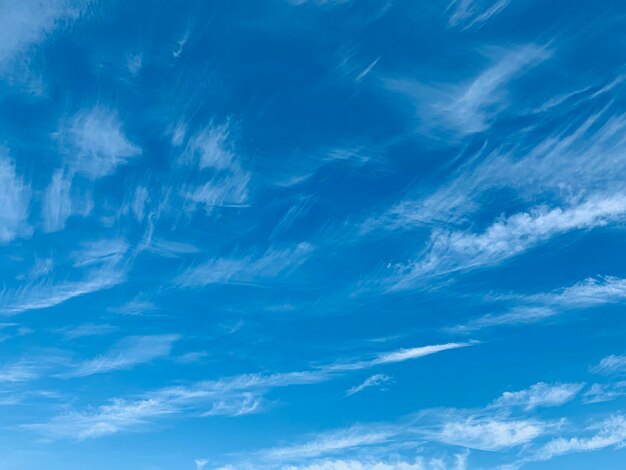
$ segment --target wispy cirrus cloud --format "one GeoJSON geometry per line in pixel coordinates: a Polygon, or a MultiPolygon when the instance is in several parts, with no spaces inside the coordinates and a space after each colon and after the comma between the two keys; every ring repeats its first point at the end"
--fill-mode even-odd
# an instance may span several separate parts
{"type": "Polygon", "coordinates": [[[353,426],[355,427],[333,431],[316,436],[313,440],[304,443],[270,449],[263,452],[262,455],[266,458],[274,460],[289,460],[316,457],[352,448],[359,447],[382,444],[388,441],[398,433],[397,429],[390,427],[386,430],[384,426],[369,427],[353,426]]]}
{"type": "Polygon", "coordinates": [[[492,404],[497,407],[519,407],[528,411],[542,407],[549,407],[560,406],[574,399],[583,387],[583,383],[563,383],[549,384],[540,382],[527,389],[515,392],[506,392],[492,404]]]}
{"type": "MultiPolygon", "coordinates": [[[[425,194],[417,187],[381,214],[368,218],[359,227],[362,234],[377,230],[392,231],[404,231],[433,226],[464,227],[488,200],[484,196],[491,191],[504,189],[514,192],[519,199],[531,203],[538,199],[547,199],[560,206],[567,207],[589,200],[620,194],[623,190],[621,176],[626,170],[626,118],[619,109],[604,105],[599,109],[595,106],[587,106],[568,115],[566,121],[546,135],[540,122],[536,131],[529,130],[519,136],[520,142],[514,146],[499,145],[494,148],[481,148],[469,156],[464,156],[464,162],[434,191],[425,194]]],[[[597,86],[585,91],[581,100],[588,104],[602,104],[611,88],[597,86]]]]}
{"type": "Polygon", "coordinates": [[[6,315],[13,315],[28,311],[50,308],[61,304],[69,300],[85,295],[113,287],[123,282],[126,278],[125,272],[117,266],[106,266],[89,271],[82,280],[74,281],[53,281],[49,279],[42,281],[28,284],[16,289],[6,289],[0,293],[0,312],[6,315]]]}
{"type": "Polygon", "coordinates": [[[593,424],[588,427],[586,435],[577,436],[568,438],[561,437],[550,441],[537,450],[528,460],[533,461],[543,461],[550,460],[556,457],[572,453],[589,452],[596,451],[610,447],[622,446],[626,441],[626,418],[620,414],[616,414],[602,421],[593,424]]]}
{"type": "Polygon", "coordinates": [[[58,170],[53,174],[52,179],[43,197],[42,210],[43,227],[44,231],[49,232],[57,231],[63,229],[66,221],[72,214],[71,183],[71,178],[68,177],[63,170],[58,170]]]}
{"type": "MultiPolygon", "coordinates": [[[[53,438],[85,439],[116,433],[140,425],[145,425],[165,414],[184,414],[191,411],[206,417],[215,416],[239,416],[263,411],[263,397],[273,389],[295,386],[313,385],[322,383],[349,372],[414,359],[446,350],[461,347],[460,345],[441,345],[405,349],[379,354],[372,359],[347,361],[331,363],[301,371],[267,374],[245,374],[214,380],[200,381],[192,384],[162,388],[131,399],[115,399],[109,404],[81,412],[76,412],[54,417],[47,422],[26,426],[53,438]],[[126,408],[131,417],[126,419],[126,408]],[[136,415],[138,409],[142,415],[136,415]]],[[[169,354],[171,345],[179,338],[171,335],[126,338],[110,351],[102,356],[78,365],[75,369],[62,375],[66,377],[79,377],[113,370],[126,369],[169,354]]]]}
{"type": "Polygon", "coordinates": [[[471,320],[466,323],[447,328],[447,331],[454,333],[468,333],[485,328],[500,326],[510,326],[533,323],[548,319],[570,310],[591,308],[597,306],[619,302],[626,299],[626,280],[610,276],[589,278],[573,285],[550,292],[525,295],[507,295],[497,296],[492,300],[497,300],[514,302],[516,305],[502,313],[490,314],[471,320]]]}
{"type": "Polygon", "coordinates": [[[63,374],[64,377],[81,377],[120,370],[128,370],[133,368],[138,365],[148,363],[156,359],[168,356],[170,353],[173,345],[180,337],[177,335],[154,335],[152,336],[132,336],[124,338],[116,343],[109,351],[102,355],[78,364],[74,369],[67,373],[63,374]]]}
{"type": "Polygon", "coordinates": [[[398,79],[387,79],[384,83],[388,89],[406,96],[415,103],[422,130],[432,135],[445,134],[447,138],[456,138],[480,132],[486,131],[499,114],[507,109],[508,102],[507,85],[534,66],[551,57],[549,49],[541,45],[530,44],[522,46],[509,48],[500,52],[494,62],[469,81],[457,84],[448,84],[426,85],[412,80],[398,79]]]}
{"type": "Polygon", "coordinates": [[[480,418],[471,416],[470,417],[456,420],[452,418],[446,421],[439,428],[423,433],[429,439],[450,445],[486,451],[496,451],[520,446],[528,443],[547,433],[546,424],[536,420],[518,419],[480,418]]]}
{"type": "Polygon", "coordinates": [[[58,135],[62,142],[69,147],[68,163],[73,170],[86,176],[95,179],[110,175],[115,171],[117,167],[125,164],[142,153],[141,148],[129,140],[124,131],[121,120],[115,111],[102,106],[94,106],[80,111],[72,117],[68,125],[61,128],[58,135]]]}
{"type": "Polygon", "coordinates": [[[9,159],[6,155],[6,150],[0,148],[0,243],[7,243],[18,237],[29,235],[31,231],[28,221],[31,192],[30,186],[17,174],[14,162],[9,159]]]}
{"type": "Polygon", "coordinates": [[[584,393],[583,402],[587,404],[600,403],[611,401],[626,395],[626,381],[616,381],[618,382],[599,384],[601,383],[595,383],[584,393]]]}
{"type": "Polygon", "coordinates": [[[453,0],[448,7],[450,14],[448,21],[450,26],[466,29],[479,26],[498,14],[506,8],[510,4],[510,0],[453,0]]]}
{"type": "Polygon", "coordinates": [[[113,287],[125,281],[128,261],[122,258],[129,248],[123,240],[109,240],[103,239],[83,246],[70,254],[73,264],[73,269],[79,276],[79,280],[56,280],[51,272],[45,277],[35,280],[30,280],[19,287],[10,289],[4,289],[0,294],[0,313],[7,315],[13,315],[32,310],[37,310],[54,307],[72,299],[113,287]]]}
{"type": "Polygon", "coordinates": [[[41,433],[53,439],[74,439],[81,440],[113,434],[127,428],[141,426],[148,419],[169,414],[174,412],[163,403],[150,399],[128,403],[121,400],[116,400],[91,411],[80,413],[69,413],[52,418],[49,422],[40,424],[26,424],[23,428],[41,433]]]}
{"type": "Polygon", "coordinates": [[[200,172],[200,176],[204,182],[185,185],[182,190],[182,195],[185,199],[189,208],[193,210],[197,207],[204,208],[208,213],[217,207],[236,207],[246,205],[249,197],[252,174],[244,169],[237,154],[236,146],[232,124],[226,123],[220,125],[210,125],[187,138],[184,127],[179,126],[174,143],[180,145],[185,144],[178,163],[194,167],[200,172]]]}
{"type": "Polygon", "coordinates": [[[626,219],[626,195],[620,193],[603,197],[596,197],[565,208],[537,207],[530,211],[516,214],[497,221],[481,232],[449,231],[438,229],[433,232],[430,242],[423,255],[416,261],[397,268],[392,289],[400,289],[410,287],[423,278],[465,270],[497,265],[559,235],[574,231],[601,227],[626,219]]]}
{"type": "Polygon", "coordinates": [[[369,377],[364,381],[360,384],[353,387],[346,391],[346,396],[351,396],[364,390],[370,388],[377,388],[385,383],[389,383],[392,379],[390,376],[383,374],[376,374],[369,377]]]}
{"type": "Polygon", "coordinates": [[[212,260],[198,266],[190,268],[181,274],[174,282],[185,287],[198,287],[221,283],[252,283],[270,280],[281,274],[296,268],[306,261],[314,247],[308,243],[303,242],[291,248],[283,249],[269,249],[259,257],[248,256],[240,258],[220,258],[212,260]]]}
{"type": "Polygon", "coordinates": [[[626,355],[611,355],[602,359],[599,364],[591,370],[596,373],[608,375],[615,374],[622,374],[626,373],[626,355]]]}

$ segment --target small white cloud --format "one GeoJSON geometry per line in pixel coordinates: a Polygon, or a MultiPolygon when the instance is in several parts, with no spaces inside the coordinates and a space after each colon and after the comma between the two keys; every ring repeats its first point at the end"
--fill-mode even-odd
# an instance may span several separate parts
{"type": "Polygon", "coordinates": [[[596,197],[569,207],[561,208],[538,207],[528,212],[522,212],[495,222],[481,233],[470,233],[463,231],[448,231],[439,229],[433,232],[429,246],[423,256],[415,262],[397,268],[394,290],[410,287],[420,278],[463,270],[496,265],[556,236],[576,230],[589,229],[608,225],[626,219],[626,196],[620,193],[604,197],[596,197]]]}
{"type": "Polygon", "coordinates": [[[501,420],[494,418],[481,419],[471,418],[462,421],[452,421],[444,423],[440,429],[432,433],[427,434],[429,438],[446,444],[487,451],[495,451],[523,445],[532,441],[545,433],[542,423],[528,420],[501,420]]]}
{"type": "Polygon", "coordinates": [[[527,389],[515,392],[506,392],[494,402],[494,406],[501,407],[520,407],[528,411],[541,407],[551,407],[560,406],[574,399],[584,385],[580,383],[564,383],[548,384],[540,382],[527,389]]]}
{"type": "Polygon", "coordinates": [[[593,372],[601,374],[609,375],[614,374],[622,374],[626,373],[626,355],[611,355],[602,359],[598,365],[593,368],[593,372]]]}
{"type": "Polygon", "coordinates": [[[186,287],[199,287],[219,283],[252,283],[273,278],[296,268],[306,261],[314,247],[307,243],[300,243],[294,247],[282,250],[270,249],[258,258],[249,257],[237,258],[221,258],[209,261],[199,266],[189,269],[180,275],[175,282],[186,287]]]}
{"type": "Polygon", "coordinates": [[[1,155],[6,152],[0,147],[0,243],[7,243],[18,237],[29,235],[31,231],[28,221],[31,192],[30,188],[21,177],[17,175],[14,163],[5,156],[1,155]]]}
{"type": "Polygon", "coordinates": [[[368,388],[377,387],[383,384],[387,383],[393,379],[389,376],[384,374],[375,374],[364,381],[360,384],[347,390],[346,395],[351,396],[364,390],[368,388]]]}
{"type": "MultiPolygon", "coordinates": [[[[245,205],[249,196],[249,186],[252,175],[242,168],[240,161],[235,151],[235,141],[231,124],[227,123],[220,125],[210,125],[189,138],[179,161],[182,164],[195,165],[208,180],[202,184],[187,186],[183,189],[182,194],[187,201],[191,210],[195,209],[199,205],[209,212],[216,207],[232,207],[245,205]]],[[[180,123],[174,135],[175,141],[182,140],[182,134],[178,140],[180,123]]]]}
{"type": "Polygon", "coordinates": [[[196,470],[203,470],[209,462],[208,460],[204,459],[196,459],[194,462],[196,466],[196,470]]]}
{"type": "Polygon", "coordinates": [[[296,459],[316,457],[323,455],[347,450],[352,448],[383,444],[397,434],[397,430],[391,428],[387,429],[380,427],[374,427],[368,428],[364,427],[354,426],[355,427],[325,433],[317,436],[312,440],[304,443],[270,449],[263,452],[263,457],[274,460],[281,460],[296,459]]]}
{"type": "Polygon", "coordinates": [[[558,456],[573,453],[597,451],[612,446],[623,446],[626,441],[626,418],[621,415],[615,415],[599,423],[593,425],[588,429],[593,433],[589,436],[554,439],[543,446],[536,452],[530,460],[535,460],[546,461],[558,456]]]}
{"type": "Polygon", "coordinates": [[[68,162],[73,170],[90,178],[95,179],[113,174],[118,166],[124,165],[131,159],[141,154],[141,149],[127,138],[122,128],[122,124],[114,111],[97,106],[92,108],[83,110],[74,116],[68,128],[63,128],[59,134],[63,142],[68,145],[70,154],[68,162]]]}
{"type": "Polygon", "coordinates": [[[43,227],[44,231],[49,232],[57,231],[63,229],[66,221],[72,214],[71,186],[72,182],[71,177],[68,177],[63,170],[58,170],[52,175],[52,180],[44,194],[42,207],[43,227]]]}
{"type": "Polygon", "coordinates": [[[500,113],[509,107],[509,97],[507,93],[507,85],[520,76],[549,57],[550,53],[545,47],[530,44],[525,46],[510,48],[501,52],[499,58],[474,78],[467,82],[458,84],[448,84],[426,85],[411,80],[399,79],[386,79],[385,84],[389,90],[402,94],[415,103],[422,130],[434,136],[442,133],[446,140],[481,132],[489,129],[500,113]]]}
{"type": "Polygon", "coordinates": [[[148,363],[158,358],[164,357],[169,355],[172,349],[173,343],[179,339],[179,335],[157,335],[155,336],[134,336],[125,338],[119,341],[111,350],[104,354],[93,359],[85,361],[77,366],[74,370],[63,375],[67,377],[80,377],[119,370],[126,370],[131,369],[138,365],[148,363]]]}
{"type": "Polygon", "coordinates": [[[457,27],[464,29],[468,29],[472,27],[481,25],[504,10],[509,4],[511,0],[453,0],[447,8],[451,13],[448,22],[450,26],[457,27]]]}

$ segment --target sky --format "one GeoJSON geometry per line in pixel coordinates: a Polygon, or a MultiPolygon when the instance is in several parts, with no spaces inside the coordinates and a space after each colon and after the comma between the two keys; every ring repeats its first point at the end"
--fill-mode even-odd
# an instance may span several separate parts
{"type": "Polygon", "coordinates": [[[124,470],[479,470],[622,469],[626,453],[626,4],[615,0],[0,0],[0,465],[3,469],[124,470]]]}

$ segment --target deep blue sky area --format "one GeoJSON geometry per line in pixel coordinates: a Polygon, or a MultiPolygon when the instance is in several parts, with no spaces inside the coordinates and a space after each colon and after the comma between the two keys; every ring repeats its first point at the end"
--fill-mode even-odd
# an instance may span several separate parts
{"type": "Polygon", "coordinates": [[[0,0],[0,469],[265,470],[618,470],[626,468],[626,27],[626,3],[613,0],[0,0]]]}

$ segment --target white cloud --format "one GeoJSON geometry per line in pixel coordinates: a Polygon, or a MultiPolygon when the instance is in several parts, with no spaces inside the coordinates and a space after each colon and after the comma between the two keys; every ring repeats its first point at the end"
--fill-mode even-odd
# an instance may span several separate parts
{"type": "Polygon", "coordinates": [[[351,396],[364,390],[373,387],[377,387],[383,384],[387,383],[393,379],[389,376],[384,374],[375,374],[365,380],[365,381],[358,385],[353,387],[346,391],[346,396],[351,396]]]}
{"type": "Polygon", "coordinates": [[[0,147],[0,243],[7,243],[20,236],[29,235],[31,230],[28,223],[29,208],[31,193],[30,187],[26,184],[22,178],[17,175],[14,163],[3,155],[6,152],[0,147]]]}
{"type": "Polygon", "coordinates": [[[509,5],[510,0],[452,0],[448,8],[451,12],[448,22],[450,26],[459,27],[466,29],[480,25],[498,14],[509,5]]]}
{"type": "Polygon", "coordinates": [[[221,400],[217,401],[211,406],[210,410],[202,414],[202,416],[230,416],[232,417],[241,416],[254,413],[260,411],[261,399],[253,393],[246,392],[235,399],[221,400]]]}
{"type": "Polygon", "coordinates": [[[40,373],[40,367],[35,363],[28,361],[21,361],[17,363],[4,365],[0,369],[0,383],[17,383],[30,381],[39,377],[40,373]]]}
{"type": "Polygon", "coordinates": [[[618,382],[607,384],[594,383],[584,395],[583,399],[586,404],[607,402],[621,397],[626,395],[626,381],[618,381],[618,382]]]}
{"type": "Polygon", "coordinates": [[[208,460],[204,459],[196,459],[194,462],[196,466],[196,470],[203,470],[208,463],[209,463],[208,460]]]}
{"type": "Polygon", "coordinates": [[[113,174],[118,166],[124,165],[131,159],[141,154],[141,148],[129,141],[123,131],[122,124],[114,111],[97,106],[92,108],[83,110],[74,116],[68,129],[61,129],[60,136],[63,142],[69,145],[69,164],[73,170],[90,178],[95,179],[113,174]]]}
{"type": "Polygon", "coordinates": [[[81,413],[72,412],[54,417],[48,423],[23,425],[23,428],[39,432],[56,439],[76,439],[81,440],[113,434],[129,427],[135,427],[146,423],[147,419],[172,413],[172,409],[168,408],[163,402],[148,399],[129,403],[122,400],[115,400],[109,404],[81,413]]]}
{"type": "Polygon", "coordinates": [[[526,444],[546,433],[543,423],[529,420],[502,420],[495,418],[477,418],[471,417],[461,421],[452,420],[443,424],[440,429],[425,435],[430,439],[452,445],[487,451],[496,451],[526,444]]]}
{"type": "Polygon", "coordinates": [[[386,458],[331,459],[315,460],[312,462],[300,465],[291,465],[282,467],[282,470],[465,470],[465,454],[459,454],[454,464],[447,464],[439,458],[427,459],[420,457],[414,459],[386,458]]]}
{"type": "Polygon", "coordinates": [[[294,247],[282,250],[270,249],[257,259],[250,256],[239,258],[219,258],[189,269],[180,275],[176,281],[180,285],[187,287],[197,287],[220,283],[253,283],[263,280],[268,280],[298,267],[306,260],[313,249],[312,245],[305,243],[300,243],[294,247]]]}
{"type": "Polygon", "coordinates": [[[410,287],[420,278],[474,268],[496,265],[556,236],[576,230],[588,229],[604,226],[624,219],[626,215],[626,196],[622,193],[609,196],[593,198],[565,208],[550,208],[542,206],[498,220],[481,233],[470,233],[462,231],[449,231],[438,229],[433,232],[430,243],[423,256],[415,262],[397,268],[395,289],[410,287]]]}
{"type": "Polygon", "coordinates": [[[52,180],[43,197],[42,209],[43,223],[43,227],[44,231],[51,232],[59,230],[64,228],[66,220],[72,215],[72,204],[70,192],[72,180],[68,177],[63,170],[58,170],[52,175],[52,180]]]}
{"type": "Polygon", "coordinates": [[[457,84],[448,84],[424,85],[411,80],[391,79],[385,81],[386,86],[391,90],[405,95],[414,100],[423,131],[432,134],[443,132],[448,140],[453,136],[459,137],[487,130],[500,112],[506,110],[509,104],[509,98],[506,89],[507,85],[534,66],[548,58],[551,54],[545,47],[530,44],[523,46],[510,48],[499,52],[500,57],[477,76],[468,82],[457,84]]]}
{"type": "Polygon", "coordinates": [[[178,340],[180,336],[174,335],[156,335],[154,336],[133,336],[127,337],[119,341],[111,350],[104,354],[93,359],[85,361],[75,367],[77,368],[63,375],[66,377],[80,377],[119,370],[128,370],[133,368],[138,365],[148,363],[158,358],[169,356],[174,342],[178,340]]]}
{"type": "Polygon", "coordinates": [[[87,323],[74,327],[61,329],[61,333],[68,339],[71,340],[85,337],[106,335],[117,331],[120,328],[109,324],[99,324],[87,323]]]}
{"type": "Polygon", "coordinates": [[[585,308],[610,303],[623,301],[626,297],[626,279],[609,276],[595,278],[588,278],[572,286],[549,293],[545,294],[538,294],[525,297],[525,301],[545,304],[563,308],[585,308]]]}
{"type": "Polygon", "coordinates": [[[498,296],[494,299],[521,303],[502,314],[488,314],[463,324],[452,327],[446,330],[455,333],[466,333],[493,326],[527,324],[541,321],[555,316],[565,311],[592,307],[621,301],[626,299],[626,280],[609,276],[590,278],[568,287],[555,290],[551,292],[528,295],[508,295],[498,296]]]}
{"type": "Polygon", "coordinates": [[[350,428],[338,430],[316,436],[313,440],[304,443],[270,449],[263,452],[263,457],[276,460],[289,460],[316,457],[327,454],[344,451],[349,449],[377,444],[383,444],[397,434],[397,430],[391,429],[354,426],[350,428]]]}
{"type": "Polygon", "coordinates": [[[74,18],[81,12],[79,6],[82,2],[63,0],[8,0],[0,3],[0,73],[6,71],[7,65],[10,61],[15,59],[20,54],[27,52],[29,48],[43,41],[59,24],[61,20],[74,18]]]}
{"type": "Polygon", "coordinates": [[[218,207],[242,206],[246,204],[249,194],[249,187],[251,179],[251,174],[242,168],[240,161],[236,153],[232,127],[229,123],[216,126],[211,125],[189,138],[180,159],[181,164],[191,164],[196,166],[204,177],[208,179],[205,183],[197,185],[187,185],[183,190],[183,196],[187,201],[191,209],[195,209],[198,204],[209,212],[218,207]]]}
{"type": "Polygon", "coordinates": [[[553,407],[562,405],[574,399],[584,385],[580,383],[562,383],[548,384],[540,382],[527,389],[515,392],[506,392],[493,403],[498,407],[520,407],[528,411],[532,410],[539,407],[553,407]]]}
{"type": "MultiPolygon", "coordinates": [[[[494,190],[505,189],[512,193],[522,201],[532,203],[537,200],[550,200],[565,207],[572,206],[581,201],[601,198],[603,194],[618,194],[623,192],[623,180],[618,176],[626,172],[626,116],[615,112],[609,105],[599,111],[593,106],[594,111],[584,113],[579,106],[570,113],[573,117],[564,126],[547,135],[536,136],[533,132],[520,133],[515,139],[520,142],[512,147],[509,141],[501,147],[480,149],[468,157],[455,173],[433,192],[426,194],[418,187],[382,214],[368,219],[359,227],[362,232],[377,230],[408,230],[440,224],[461,226],[469,224],[472,215],[480,209],[487,193],[494,190]]],[[[594,96],[588,96],[583,100],[593,102],[594,96]]]]}
{"type": "MultiPolygon", "coordinates": [[[[54,438],[71,438],[82,439],[120,432],[141,424],[149,424],[150,418],[168,414],[182,414],[193,409],[195,415],[210,416],[240,416],[261,411],[262,398],[272,389],[299,385],[310,385],[322,383],[353,370],[359,370],[379,365],[412,359],[459,346],[445,345],[406,349],[379,355],[373,359],[324,365],[310,370],[268,374],[246,374],[215,380],[200,381],[189,385],[162,388],[142,395],[132,400],[112,400],[116,405],[113,409],[122,413],[127,409],[133,411],[137,409],[144,410],[141,419],[117,419],[117,412],[109,419],[109,413],[97,410],[108,410],[107,404],[95,410],[58,416],[45,423],[27,426],[54,438]]],[[[74,370],[64,376],[82,376],[106,371],[130,368],[137,364],[148,362],[155,358],[168,355],[172,344],[178,338],[170,334],[159,337],[133,337],[125,339],[105,355],[78,365],[74,370]]],[[[332,444],[326,438],[316,444],[321,453],[321,446],[335,447],[360,445],[382,433],[374,433],[364,436],[354,427],[351,436],[340,442],[332,444]]],[[[305,452],[294,447],[290,450],[273,450],[270,454],[293,454],[305,452]]],[[[308,451],[312,456],[316,451],[311,446],[308,451]]]]}
{"type": "Polygon", "coordinates": [[[116,286],[125,280],[125,272],[117,266],[105,266],[100,268],[89,271],[83,279],[78,281],[68,281],[54,282],[47,280],[28,284],[17,289],[5,289],[0,294],[0,312],[11,315],[33,310],[45,309],[59,305],[71,299],[116,286]]]}
{"type": "Polygon", "coordinates": [[[561,455],[572,453],[596,451],[613,446],[622,446],[626,440],[626,419],[621,415],[616,415],[590,427],[589,430],[593,432],[592,436],[586,437],[560,438],[552,440],[540,448],[531,459],[545,461],[561,455]]]}
{"type": "Polygon", "coordinates": [[[478,343],[473,342],[449,343],[399,349],[394,351],[378,354],[372,358],[347,362],[339,362],[321,367],[320,369],[332,372],[339,372],[360,370],[388,364],[398,363],[423,357],[445,351],[472,346],[478,343]]]}
{"type": "Polygon", "coordinates": [[[593,372],[606,375],[615,374],[622,374],[626,372],[626,355],[611,355],[602,359],[598,365],[594,367],[593,372]]]}

